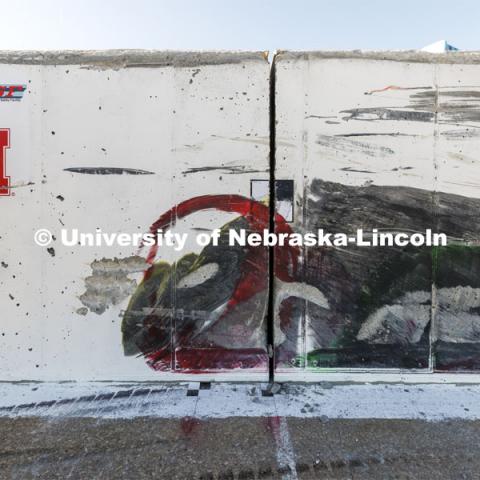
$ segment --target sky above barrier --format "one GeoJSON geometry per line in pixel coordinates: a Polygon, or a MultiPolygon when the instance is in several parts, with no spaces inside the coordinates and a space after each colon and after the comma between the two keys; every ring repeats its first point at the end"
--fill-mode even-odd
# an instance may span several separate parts
{"type": "Polygon", "coordinates": [[[4,7],[0,32],[0,49],[82,49],[137,48],[194,50],[202,49],[243,50],[308,49],[418,49],[437,40],[443,39],[463,50],[479,50],[478,23],[480,16],[480,2],[476,0],[405,0],[393,2],[374,0],[275,0],[137,0],[133,2],[124,0],[18,0],[4,7]]]}

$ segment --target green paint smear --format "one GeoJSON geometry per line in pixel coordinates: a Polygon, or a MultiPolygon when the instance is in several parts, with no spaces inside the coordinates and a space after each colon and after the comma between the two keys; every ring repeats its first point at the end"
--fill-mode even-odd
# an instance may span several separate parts
{"type": "MultiPolygon", "coordinates": [[[[480,288],[480,246],[456,244],[441,247],[408,248],[401,252],[394,260],[382,265],[371,274],[366,284],[361,287],[358,303],[358,308],[353,317],[345,320],[349,320],[341,335],[330,345],[321,351],[315,350],[308,352],[305,358],[307,369],[311,371],[330,371],[339,365],[340,357],[339,350],[343,350],[343,364],[350,348],[352,352],[363,345],[366,349],[374,347],[357,340],[356,336],[363,323],[370,314],[385,305],[392,304],[408,292],[415,291],[431,291],[432,284],[439,288],[461,286],[470,286],[474,288],[480,288]],[[332,352],[324,351],[332,348],[332,352]]],[[[416,367],[415,359],[408,359],[409,352],[405,350],[399,354],[399,359],[403,357],[411,366],[416,367]]],[[[421,348],[416,352],[422,356],[421,348]]],[[[397,348],[394,344],[390,348],[397,348]]]]}

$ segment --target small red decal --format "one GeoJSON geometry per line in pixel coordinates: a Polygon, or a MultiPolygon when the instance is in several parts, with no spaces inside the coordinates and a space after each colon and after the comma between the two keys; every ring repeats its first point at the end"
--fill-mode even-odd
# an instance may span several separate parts
{"type": "Polygon", "coordinates": [[[6,196],[10,195],[10,177],[6,175],[6,151],[10,146],[10,129],[0,129],[0,196],[6,196]]]}

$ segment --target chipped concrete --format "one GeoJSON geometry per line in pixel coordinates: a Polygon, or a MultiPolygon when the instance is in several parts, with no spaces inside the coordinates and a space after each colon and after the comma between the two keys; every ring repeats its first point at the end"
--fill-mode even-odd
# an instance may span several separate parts
{"type": "Polygon", "coordinates": [[[156,50],[119,49],[117,50],[96,50],[32,51],[0,51],[0,64],[45,65],[78,65],[94,67],[102,69],[110,68],[114,69],[138,67],[144,68],[167,67],[188,68],[212,65],[233,64],[251,61],[258,62],[267,62],[268,52],[223,52],[219,51],[191,52],[156,50]]]}
{"type": "Polygon", "coordinates": [[[360,50],[342,51],[287,51],[279,50],[276,55],[276,60],[287,61],[327,59],[377,60],[384,61],[415,63],[448,64],[480,64],[480,52],[476,51],[462,52],[451,52],[443,54],[437,54],[414,50],[400,51],[364,51],[360,50]]]}
{"type": "MultiPolygon", "coordinates": [[[[128,274],[143,272],[148,266],[144,258],[137,256],[133,256],[125,258],[103,259],[93,261],[91,265],[93,274],[85,279],[86,292],[79,297],[83,305],[89,308],[91,312],[102,314],[111,306],[119,303],[124,300],[135,291],[137,284],[136,280],[128,278],[128,274]]],[[[84,309],[81,312],[77,311],[80,315],[84,315],[84,309]]]]}

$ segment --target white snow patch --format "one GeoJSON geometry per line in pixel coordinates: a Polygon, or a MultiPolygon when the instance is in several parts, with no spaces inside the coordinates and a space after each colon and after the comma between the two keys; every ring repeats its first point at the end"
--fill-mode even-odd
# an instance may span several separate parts
{"type": "Polygon", "coordinates": [[[389,419],[419,419],[437,421],[454,418],[463,419],[480,419],[480,385],[422,384],[286,384],[279,393],[272,397],[262,397],[262,386],[257,383],[226,384],[213,383],[210,390],[199,390],[199,396],[187,396],[188,384],[121,384],[91,383],[87,384],[23,383],[2,383],[0,390],[0,417],[27,416],[56,417],[131,418],[141,417],[176,418],[190,417],[206,418],[251,417],[278,417],[367,419],[372,418],[389,419]]]}

